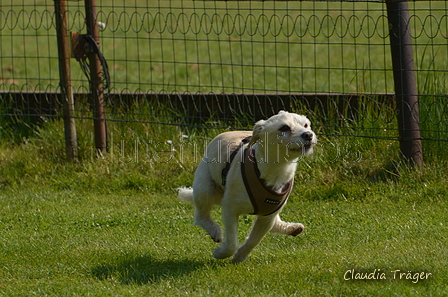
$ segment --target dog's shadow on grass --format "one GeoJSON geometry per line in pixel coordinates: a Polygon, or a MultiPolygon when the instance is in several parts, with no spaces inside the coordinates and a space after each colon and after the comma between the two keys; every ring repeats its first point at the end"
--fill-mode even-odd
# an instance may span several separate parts
{"type": "Polygon", "coordinates": [[[167,278],[178,277],[189,274],[205,266],[213,266],[217,265],[216,262],[191,260],[186,260],[166,259],[164,260],[156,259],[148,255],[138,256],[132,256],[128,255],[114,261],[116,263],[98,265],[91,270],[93,277],[101,280],[116,279],[123,284],[134,284],[141,285],[155,283],[167,278]]]}

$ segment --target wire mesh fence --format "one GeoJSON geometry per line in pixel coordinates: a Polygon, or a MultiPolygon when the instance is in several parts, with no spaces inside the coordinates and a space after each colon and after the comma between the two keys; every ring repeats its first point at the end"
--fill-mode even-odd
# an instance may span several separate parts
{"type": "MultiPolygon", "coordinates": [[[[308,115],[320,135],[345,135],[383,139],[398,139],[392,63],[390,49],[390,27],[385,4],[377,2],[235,1],[97,0],[96,16],[99,31],[100,51],[107,62],[110,84],[105,91],[105,109],[107,122],[133,126],[139,123],[164,124],[192,127],[248,128],[255,120],[268,117],[283,108],[308,115]]],[[[23,118],[61,117],[61,106],[54,1],[44,0],[3,1],[0,10],[0,105],[0,114],[5,121],[12,116],[23,118]]],[[[448,140],[447,92],[448,56],[448,1],[417,1],[409,3],[409,19],[407,23],[412,37],[422,140],[444,146],[448,140]]],[[[89,81],[75,59],[71,59],[71,86],[75,95],[75,117],[79,119],[93,119],[89,81]]],[[[67,1],[67,31],[81,34],[87,31],[84,1],[67,1]]]]}

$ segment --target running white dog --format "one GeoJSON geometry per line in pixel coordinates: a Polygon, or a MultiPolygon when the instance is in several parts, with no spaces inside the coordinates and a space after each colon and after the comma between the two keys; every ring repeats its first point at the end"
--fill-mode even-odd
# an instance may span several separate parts
{"type": "Polygon", "coordinates": [[[223,221],[226,232],[224,242],[214,252],[213,256],[218,259],[223,259],[234,255],[232,261],[236,263],[244,261],[252,250],[269,231],[282,234],[295,236],[303,232],[304,226],[299,223],[288,223],[281,220],[279,215],[286,202],[292,187],[298,159],[302,156],[312,154],[314,145],[318,142],[315,134],[311,129],[310,122],[306,117],[292,113],[281,111],[267,120],[261,120],[256,123],[252,132],[246,131],[225,132],[213,139],[208,146],[205,154],[195,173],[193,188],[179,188],[179,199],[193,203],[195,207],[195,224],[206,230],[215,242],[221,242],[223,238],[221,226],[211,219],[211,210],[214,204],[222,205],[223,211],[223,221]],[[241,214],[253,214],[257,215],[249,236],[242,246],[238,248],[238,219],[241,214]]]}

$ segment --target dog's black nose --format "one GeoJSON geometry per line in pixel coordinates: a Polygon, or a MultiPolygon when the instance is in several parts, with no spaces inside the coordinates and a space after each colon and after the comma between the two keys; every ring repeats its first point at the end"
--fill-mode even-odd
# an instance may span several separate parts
{"type": "Polygon", "coordinates": [[[313,138],[313,133],[308,131],[306,132],[305,132],[300,136],[306,141],[311,141],[313,138]]]}

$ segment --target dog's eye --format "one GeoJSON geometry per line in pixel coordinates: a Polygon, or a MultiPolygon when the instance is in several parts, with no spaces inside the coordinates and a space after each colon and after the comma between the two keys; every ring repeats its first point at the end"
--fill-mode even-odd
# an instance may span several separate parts
{"type": "Polygon", "coordinates": [[[278,129],[280,130],[278,131],[285,132],[289,132],[291,130],[289,126],[288,125],[284,125],[278,129]]]}
{"type": "Polygon", "coordinates": [[[305,123],[304,128],[308,128],[309,124],[308,126],[308,123],[305,123]]]}

